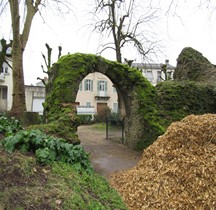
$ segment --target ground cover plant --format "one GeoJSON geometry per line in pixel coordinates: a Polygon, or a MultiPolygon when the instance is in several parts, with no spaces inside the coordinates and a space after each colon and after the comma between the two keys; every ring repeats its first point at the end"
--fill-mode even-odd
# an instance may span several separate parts
{"type": "Polygon", "coordinates": [[[78,174],[71,166],[71,165],[60,162],[53,162],[52,164],[44,166],[45,165],[38,164],[34,156],[29,153],[22,153],[18,151],[11,153],[5,152],[1,146],[0,149],[0,209],[15,210],[20,210],[29,209],[33,210],[44,209],[50,210],[57,209],[61,210],[63,209],[72,210],[70,209],[92,210],[99,209],[103,210],[116,209],[123,210],[127,209],[121,198],[115,190],[109,186],[105,178],[93,173],[92,174],[86,173],[84,169],[78,174]]]}
{"type": "Polygon", "coordinates": [[[0,117],[0,134],[5,135],[3,136],[8,136],[13,134],[17,132],[18,131],[23,129],[19,121],[20,120],[15,119],[14,117],[10,118],[7,117],[3,115],[1,116],[0,117]]]}
{"type": "Polygon", "coordinates": [[[13,135],[11,135],[3,139],[1,143],[7,152],[12,152],[16,150],[20,150],[24,152],[30,152],[34,153],[38,162],[43,164],[47,164],[51,163],[55,161],[61,161],[70,164],[78,170],[82,168],[88,171],[92,170],[90,162],[88,158],[88,155],[80,145],[75,145],[67,143],[65,139],[58,138],[51,136],[47,135],[41,131],[36,129],[34,130],[22,130],[13,135]]]}
{"type": "MultiPolygon", "coordinates": [[[[15,133],[1,125],[0,156],[0,209],[20,209],[95,209],[127,209],[125,205],[116,191],[110,187],[106,180],[102,177],[94,173],[87,154],[80,145],[69,144],[66,140],[47,135],[39,130],[25,130],[13,129],[15,133]]],[[[11,119],[4,117],[4,123],[6,126],[11,123],[11,119]]],[[[13,124],[20,128],[18,121],[13,124]]]]}

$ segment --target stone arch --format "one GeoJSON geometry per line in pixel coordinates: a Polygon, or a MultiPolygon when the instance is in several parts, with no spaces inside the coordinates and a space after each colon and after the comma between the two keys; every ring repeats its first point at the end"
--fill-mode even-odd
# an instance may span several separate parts
{"type": "Polygon", "coordinates": [[[118,93],[121,112],[125,120],[125,144],[134,149],[143,149],[153,142],[154,139],[163,132],[163,128],[158,124],[156,100],[156,90],[142,75],[142,74],[138,69],[132,68],[127,65],[105,59],[100,56],[77,53],[63,56],[58,60],[48,72],[49,76],[49,81],[46,87],[47,94],[44,106],[46,117],[49,123],[54,122],[64,125],[62,126],[69,126],[73,127],[75,132],[77,126],[76,117],[73,113],[75,111],[73,107],[67,105],[75,103],[76,97],[79,87],[79,85],[83,78],[90,73],[99,72],[107,76],[115,86],[118,93]]]}

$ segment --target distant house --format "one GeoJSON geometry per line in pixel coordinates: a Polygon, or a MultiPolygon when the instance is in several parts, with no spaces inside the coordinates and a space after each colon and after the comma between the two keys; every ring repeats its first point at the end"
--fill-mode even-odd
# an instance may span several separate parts
{"type": "Polygon", "coordinates": [[[78,114],[95,114],[99,112],[103,108],[108,106],[111,110],[113,112],[118,112],[118,98],[116,90],[112,83],[108,77],[98,72],[88,74],[82,81],[79,86],[79,90],[77,95],[76,100],[79,104],[77,107],[77,110],[78,114]]]}
{"type": "Polygon", "coordinates": [[[38,112],[41,116],[43,113],[43,105],[42,105],[45,100],[45,87],[43,86],[35,85],[37,86],[29,85],[25,85],[25,91],[26,103],[26,107],[27,111],[38,112]]]}
{"type": "MultiPolygon", "coordinates": [[[[6,61],[8,62],[4,62],[2,67],[0,69],[0,112],[8,111],[11,109],[12,105],[12,97],[13,87],[12,68],[11,70],[12,63],[11,52],[11,48],[8,48],[8,49],[6,53],[6,61]]],[[[37,86],[30,85],[26,85],[25,87],[26,103],[27,111],[31,111],[38,112],[41,114],[43,113],[43,108],[42,103],[44,102],[45,98],[45,87],[39,83],[38,82],[37,86]]],[[[0,51],[2,50],[1,43],[0,45],[0,51]]]]}
{"type": "MultiPolygon", "coordinates": [[[[150,83],[155,86],[160,82],[164,81],[165,79],[165,75],[163,71],[160,69],[162,69],[162,65],[164,65],[165,64],[151,63],[146,63],[148,64],[142,63],[133,63],[132,66],[141,70],[143,74],[143,76],[147,78],[150,83]]],[[[167,74],[168,78],[173,79],[173,75],[175,70],[175,67],[171,65],[170,65],[168,60],[166,60],[165,63],[167,67],[167,74]]]]}
{"type": "MultiPolygon", "coordinates": [[[[4,62],[2,67],[0,69],[0,112],[8,110],[10,110],[12,106],[12,95],[13,87],[12,74],[12,70],[10,67],[12,64],[11,52],[11,48],[8,48],[6,54],[6,61],[8,62],[4,62]]],[[[0,52],[2,49],[1,43],[0,42],[0,52]]]]}

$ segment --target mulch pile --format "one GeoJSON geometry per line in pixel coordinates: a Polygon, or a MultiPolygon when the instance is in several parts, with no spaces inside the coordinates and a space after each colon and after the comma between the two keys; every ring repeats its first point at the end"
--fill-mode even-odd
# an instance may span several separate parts
{"type": "Polygon", "coordinates": [[[111,176],[110,181],[111,185],[120,193],[128,208],[133,210],[146,209],[206,209],[216,209],[216,114],[207,114],[198,116],[192,115],[188,116],[179,122],[172,123],[169,127],[164,135],[159,137],[155,142],[144,151],[141,159],[137,165],[131,169],[116,173],[111,176]]]}

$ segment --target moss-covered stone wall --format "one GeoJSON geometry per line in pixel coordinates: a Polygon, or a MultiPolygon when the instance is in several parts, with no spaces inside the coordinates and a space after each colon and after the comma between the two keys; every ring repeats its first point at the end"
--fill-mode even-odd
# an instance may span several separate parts
{"type": "Polygon", "coordinates": [[[160,122],[166,127],[170,125],[174,121],[179,120],[190,114],[195,114],[216,113],[216,86],[211,84],[207,84],[190,81],[180,81],[182,82],[174,81],[167,81],[157,85],[156,90],[157,88],[158,97],[157,101],[158,106],[160,122]]]}
{"type": "Polygon", "coordinates": [[[208,84],[210,83],[216,85],[216,69],[215,65],[211,64],[211,62],[199,52],[196,50],[190,47],[185,47],[181,52],[178,57],[177,61],[177,65],[174,74],[174,79],[177,81],[184,81],[186,80],[200,82],[208,84]]]}
{"type": "Polygon", "coordinates": [[[143,149],[154,141],[158,135],[162,134],[164,130],[161,126],[159,122],[156,100],[157,93],[155,88],[144,78],[139,70],[120,63],[107,60],[99,56],[88,54],[75,53],[77,54],[66,55],[60,58],[58,62],[49,70],[49,81],[46,87],[46,94],[47,92],[46,100],[44,104],[45,114],[49,124],[54,122],[63,126],[70,126],[74,128],[74,133],[78,124],[77,121],[77,117],[72,106],[75,101],[79,86],[80,83],[84,77],[90,73],[99,72],[107,76],[114,84],[120,96],[119,98],[119,102],[125,113],[125,132],[126,136],[125,143],[130,147],[136,149],[143,149]],[[72,104],[71,106],[63,105],[65,104],[72,104]]]}

